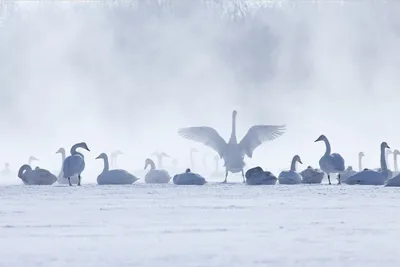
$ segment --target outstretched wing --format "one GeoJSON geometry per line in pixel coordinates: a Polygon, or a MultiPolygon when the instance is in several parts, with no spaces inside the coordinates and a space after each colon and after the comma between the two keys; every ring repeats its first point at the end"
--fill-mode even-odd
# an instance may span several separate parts
{"type": "Polygon", "coordinates": [[[184,138],[190,140],[201,143],[212,148],[214,150],[219,154],[220,158],[222,158],[223,153],[227,145],[227,144],[224,139],[220,136],[216,130],[210,127],[206,127],[204,126],[202,127],[193,127],[181,128],[178,130],[178,134],[184,138]]]}
{"type": "Polygon", "coordinates": [[[253,153],[256,148],[264,142],[273,140],[280,136],[284,133],[286,129],[286,125],[255,125],[250,128],[247,133],[244,137],[239,144],[247,156],[251,158],[253,153]]]}

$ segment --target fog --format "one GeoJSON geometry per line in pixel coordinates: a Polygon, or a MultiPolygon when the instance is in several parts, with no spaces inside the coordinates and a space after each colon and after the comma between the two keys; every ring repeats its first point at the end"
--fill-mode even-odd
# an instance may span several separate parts
{"type": "Polygon", "coordinates": [[[54,153],[63,145],[68,150],[73,143],[86,141],[92,152],[84,152],[87,163],[87,181],[94,181],[96,173],[101,171],[102,162],[93,160],[100,153],[119,149],[126,153],[118,159],[120,167],[130,170],[142,169],[146,158],[157,149],[177,158],[182,169],[189,164],[189,149],[194,146],[200,150],[195,159],[201,169],[203,153],[209,152],[209,166],[213,168],[211,148],[178,137],[177,128],[202,125],[214,127],[227,141],[230,135],[232,110],[238,110],[237,131],[239,141],[253,124],[287,124],[287,130],[284,135],[257,148],[252,159],[245,159],[248,167],[259,165],[275,173],[288,168],[293,155],[299,154],[305,166],[316,166],[325,149],[323,144],[313,142],[322,133],[330,139],[333,152],[341,153],[347,164],[357,167],[357,152],[365,152],[364,167],[379,167],[380,142],[385,141],[394,149],[400,147],[397,128],[397,105],[400,94],[400,16],[400,2],[376,3],[369,1],[333,1],[316,4],[301,0],[295,4],[285,1],[275,4],[253,4],[258,2],[238,2],[236,7],[229,1],[210,2],[172,1],[158,4],[154,1],[131,1],[105,3],[92,1],[84,3],[18,2],[3,8],[0,30],[0,75],[1,117],[0,162],[9,162],[15,171],[32,155],[41,159],[37,164],[52,171],[60,169],[60,156],[54,153]]]}

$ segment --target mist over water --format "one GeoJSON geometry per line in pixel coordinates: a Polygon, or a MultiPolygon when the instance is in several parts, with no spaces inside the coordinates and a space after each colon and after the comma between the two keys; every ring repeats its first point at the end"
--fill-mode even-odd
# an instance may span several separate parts
{"type": "MultiPolygon", "coordinates": [[[[177,128],[203,125],[213,127],[228,141],[231,128],[231,111],[238,110],[237,131],[239,141],[253,124],[287,124],[287,131],[283,136],[256,149],[253,158],[246,160],[248,167],[259,165],[275,173],[288,168],[293,155],[300,154],[305,165],[317,167],[319,158],[324,152],[324,145],[313,141],[322,133],[330,139],[333,151],[343,154],[347,164],[357,168],[357,152],[365,152],[364,167],[379,167],[379,145],[385,140],[393,148],[400,147],[397,119],[400,77],[400,3],[395,1],[387,3],[373,3],[369,1],[353,1],[342,5],[338,2],[315,5],[308,2],[288,3],[280,5],[241,5],[242,14],[226,1],[219,5],[206,2],[170,1],[168,5],[130,1],[105,5],[99,2],[83,3],[37,3],[17,2],[9,8],[10,14],[3,18],[0,28],[0,83],[1,115],[0,162],[9,162],[16,171],[32,154],[42,160],[37,164],[52,171],[60,169],[60,156],[55,153],[61,145],[68,150],[75,142],[86,141],[92,152],[86,153],[87,173],[100,173],[103,162],[93,159],[101,153],[119,149],[126,153],[118,159],[119,167],[132,171],[143,168],[145,158],[156,150],[163,151],[178,159],[182,171],[189,163],[189,149],[196,146],[201,152],[196,155],[197,166],[202,170],[202,157],[204,152],[210,152],[209,167],[214,168],[212,151],[204,146],[185,140],[177,135],[177,128]]],[[[94,181],[96,176],[87,174],[84,181],[94,181]]],[[[164,166],[171,165],[166,158],[164,166]]],[[[391,160],[388,167],[394,168],[391,160]]]]}

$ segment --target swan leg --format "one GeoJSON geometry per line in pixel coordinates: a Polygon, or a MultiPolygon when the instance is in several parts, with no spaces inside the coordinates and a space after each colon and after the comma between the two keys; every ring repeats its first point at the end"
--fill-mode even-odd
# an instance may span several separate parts
{"type": "Polygon", "coordinates": [[[330,174],[328,174],[328,179],[329,185],[331,185],[330,174]]]}
{"type": "Polygon", "coordinates": [[[341,184],[340,172],[338,175],[338,184],[341,184]]]}
{"type": "Polygon", "coordinates": [[[78,184],[76,185],[81,186],[81,177],[82,176],[78,175],[78,184]]]}
{"type": "Polygon", "coordinates": [[[70,177],[68,177],[69,186],[72,186],[70,179],[70,177]]]}
{"type": "Polygon", "coordinates": [[[243,169],[242,168],[241,174],[242,172],[243,183],[246,183],[245,177],[243,169]]]}
{"type": "Polygon", "coordinates": [[[225,181],[224,179],[223,183],[227,183],[228,169],[226,167],[225,177],[225,181]]]}

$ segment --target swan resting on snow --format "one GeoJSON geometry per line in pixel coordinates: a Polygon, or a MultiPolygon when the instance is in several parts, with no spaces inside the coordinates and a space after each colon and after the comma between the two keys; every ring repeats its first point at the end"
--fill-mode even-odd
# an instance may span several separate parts
{"type": "Polygon", "coordinates": [[[48,171],[49,170],[42,169],[38,167],[32,170],[31,166],[27,164],[25,164],[20,167],[18,174],[18,177],[22,180],[24,184],[29,185],[50,185],[54,184],[57,180],[57,177],[53,174],[48,171]]]}
{"type": "Polygon", "coordinates": [[[301,164],[302,164],[302,162],[299,155],[295,155],[292,160],[291,165],[291,167],[289,171],[283,171],[279,174],[278,179],[280,184],[300,184],[302,180],[302,178],[300,174],[296,172],[296,164],[297,162],[301,164]]]}
{"type": "Polygon", "coordinates": [[[324,172],[320,171],[322,170],[312,168],[313,167],[309,166],[299,174],[302,176],[302,181],[300,181],[304,184],[320,184],[322,181],[324,177],[324,172]]]}
{"type": "Polygon", "coordinates": [[[357,184],[362,185],[383,185],[387,179],[388,177],[388,171],[386,163],[385,149],[389,147],[387,143],[386,142],[382,142],[380,147],[381,151],[380,159],[382,172],[368,169],[364,169],[364,170],[353,175],[344,180],[343,179],[343,183],[351,185],[357,184]]]}
{"type": "Polygon", "coordinates": [[[80,186],[81,184],[81,173],[84,171],[85,167],[85,162],[83,154],[77,151],[78,148],[82,148],[88,151],[90,151],[86,143],[84,142],[83,142],[73,145],[70,151],[71,155],[66,158],[63,165],[64,178],[68,178],[69,186],[72,186],[71,181],[71,177],[77,175],[78,177],[78,184],[76,185],[80,186]]]}
{"type": "Polygon", "coordinates": [[[173,177],[173,183],[177,185],[203,185],[206,183],[207,183],[205,178],[200,175],[196,173],[191,172],[190,168],[186,169],[185,173],[178,174],[173,177]]]}
{"type": "Polygon", "coordinates": [[[268,171],[264,171],[260,166],[249,169],[246,173],[246,183],[249,185],[275,185],[278,179],[272,173],[268,171]]]}
{"type": "Polygon", "coordinates": [[[243,180],[245,183],[245,177],[243,169],[245,165],[244,156],[246,155],[250,158],[252,158],[253,152],[258,146],[267,141],[273,140],[282,135],[285,130],[286,125],[258,125],[252,126],[242,140],[238,144],[236,134],[236,120],[237,112],[235,109],[232,113],[232,130],[230,139],[228,143],[224,140],[214,128],[204,126],[198,127],[192,127],[182,128],[177,131],[183,137],[190,140],[202,143],[216,151],[220,157],[224,159],[225,175],[224,183],[228,182],[227,181],[228,172],[235,173],[242,173],[243,180]]]}
{"type": "Polygon", "coordinates": [[[138,178],[126,171],[121,169],[117,169],[109,170],[109,163],[107,154],[103,153],[102,153],[95,159],[103,159],[104,163],[104,167],[102,172],[97,178],[97,183],[100,185],[106,185],[127,184],[131,184],[140,179],[138,179],[138,178]]]}
{"type": "Polygon", "coordinates": [[[145,161],[145,165],[144,169],[146,169],[150,164],[150,169],[148,173],[145,176],[145,183],[155,183],[162,184],[169,183],[170,179],[171,181],[171,177],[169,174],[166,170],[157,169],[156,170],[154,161],[148,158],[145,161]]]}
{"type": "Polygon", "coordinates": [[[340,154],[336,153],[331,153],[331,146],[326,136],[325,135],[321,135],[315,142],[322,141],[325,143],[326,149],[325,154],[320,158],[319,163],[321,170],[327,174],[329,184],[331,184],[330,175],[332,173],[338,173],[338,184],[340,184],[340,173],[344,171],[345,169],[345,163],[343,158],[340,154]]]}

